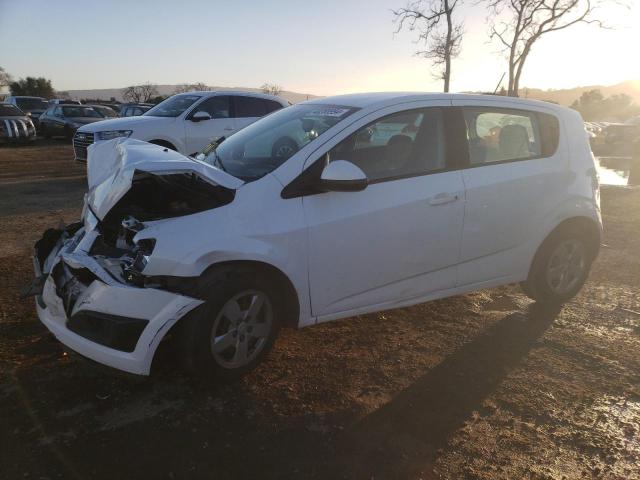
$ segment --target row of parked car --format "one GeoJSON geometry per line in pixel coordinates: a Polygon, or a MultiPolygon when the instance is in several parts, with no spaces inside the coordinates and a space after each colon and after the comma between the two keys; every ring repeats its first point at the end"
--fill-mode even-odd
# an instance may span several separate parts
{"type": "Polygon", "coordinates": [[[78,100],[56,99],[47,100],[41,97],[27,96],[8,96],[0,105],[0,141],[29,141],[35,139],[36,132],[48,137],[55,135],[62,135],[71,138],[79,126],[96,121],[119,117],[138,116],[143,114],[154,106],[150,104],[127,103],[123,104],[82,104],[78,100]]]}
{"type": "Polygon", "coordinates": [[[631,121],[624,123],[602,122],[585,122],[585,128],[589,135],[592,144],[613,144],[621,142],[632,142],[638,139],[640,135],[640,124],[631,121]]]}
{"type": "MultiPolygon", "coordinates": [[[[212,92],[194,92],[175,95],[155,106],[144,104],[120,104],[118,113],[115,106],[95,104],[89,105],[74,101],[56,99],[48,102],[38,97],[9,97],[0,110],[0,137],[13,141],[27,141],[35,138],[36,132],[46,138],[62,136],[73,140],[75,159],[86,162],[88,146],[96,141],[107,140],[119,137],[129,137],[147,141],[190,155],[200,152],[210,143],[222,137],[227,137],[261,117],[289,105],[288,101],[279,97],[249,92],[212,92]]],[[[294,139],[284,139],[277,146],[280,153],[293,152],[299,143],[294,139]]]]}

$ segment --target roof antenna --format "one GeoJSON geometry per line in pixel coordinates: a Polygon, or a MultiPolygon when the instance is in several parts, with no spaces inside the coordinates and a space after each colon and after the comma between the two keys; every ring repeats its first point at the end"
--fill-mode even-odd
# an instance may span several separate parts
{"type": "Polygon", "coordinates": [[[496,95],[499,88],[503,81],[506,74],[506,72],[504,72],[493,93],[493,95],[496,95]]]}

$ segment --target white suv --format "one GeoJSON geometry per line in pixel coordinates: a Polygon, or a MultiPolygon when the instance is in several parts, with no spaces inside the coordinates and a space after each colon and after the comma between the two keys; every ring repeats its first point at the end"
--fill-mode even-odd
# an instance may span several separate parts
{"type": "Polygon", "coordinates": [[[36,245],[36,280],[32,287],[40,319],[65,345],[91,359],[130,372],[148,375],[157,346],[171,329],[179,343],[185,364],[195,372],[226,377],[239,376],[255,366],[270,349],[282,325],[300,327],[511,283],[521,283],[526,293],[536,301],[558,304],[568,301],[581,289],[599,249],[601,234],[598,179],[579,113],[548,103],[509,98],[440,94],[382,94],[343,95],[302,103],[267,116],[220,143],[200,160],[139,141],[121,139],[94,145],[89,150],[88,174],[89,186],[82,221],[59,230],[49,230],[36,245]],[[272,147],[286,141],[290,147],[286,152],[272,147]]]}
{"type": "Polygon", "coordinates": [[[122,137],[142,140],[175,150],[186,155],[192,155],[201,151],[205,146],[221,137],[227,137],[265,115],[289,105],[287,101],[279,97],[248,92],[213,91],[209,92],[191,92],[172,96],[149,110],[141,116],[111,119],[82,127],[76,132],[73,141],[74,151],[76,160],[87,161],[87,147],[93,143],[122,137]]]}

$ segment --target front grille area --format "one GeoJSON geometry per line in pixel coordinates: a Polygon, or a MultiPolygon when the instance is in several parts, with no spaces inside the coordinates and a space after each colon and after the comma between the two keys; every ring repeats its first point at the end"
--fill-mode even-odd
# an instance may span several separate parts
{"type": "Polygon", "coordinates": [[[4,120],[0,120],[0,131],[3,137],[10,140],[19,141],[29,140],[35,138],[36,134],[35,129],[31,123],[25,120],[15,119],[17,120],[9,119],[4,120]]]}
{"type": "Polygon", "coordinates": [[[85,132],[76,132],[73,139],[73,145],[74,149],[75,159],[85,161],[87,160],[87,150],[88,146],[94,143],[94,134],[85,132]]]}
{"type": "Polygon", "coordinates": [[[133,352],[142,333],[149,322],[148,320],[124,317],[99,312],[87,311],[82,311],[76,312],[67,322],[67,328],[77,334],[92,341],[110,348],[125,352],[133,352]]]}

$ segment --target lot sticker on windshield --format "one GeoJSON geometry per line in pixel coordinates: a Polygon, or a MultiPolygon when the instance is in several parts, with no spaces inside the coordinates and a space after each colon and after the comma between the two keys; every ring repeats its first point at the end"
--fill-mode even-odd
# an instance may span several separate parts
{"type": "Polygon", "coordinates": [[[329,108],[324,108],[311,111],[306,115],[313,116],[337,117],[340,117],[349,112],[349,108],[343,108],[327,107],[329,108]]]}

